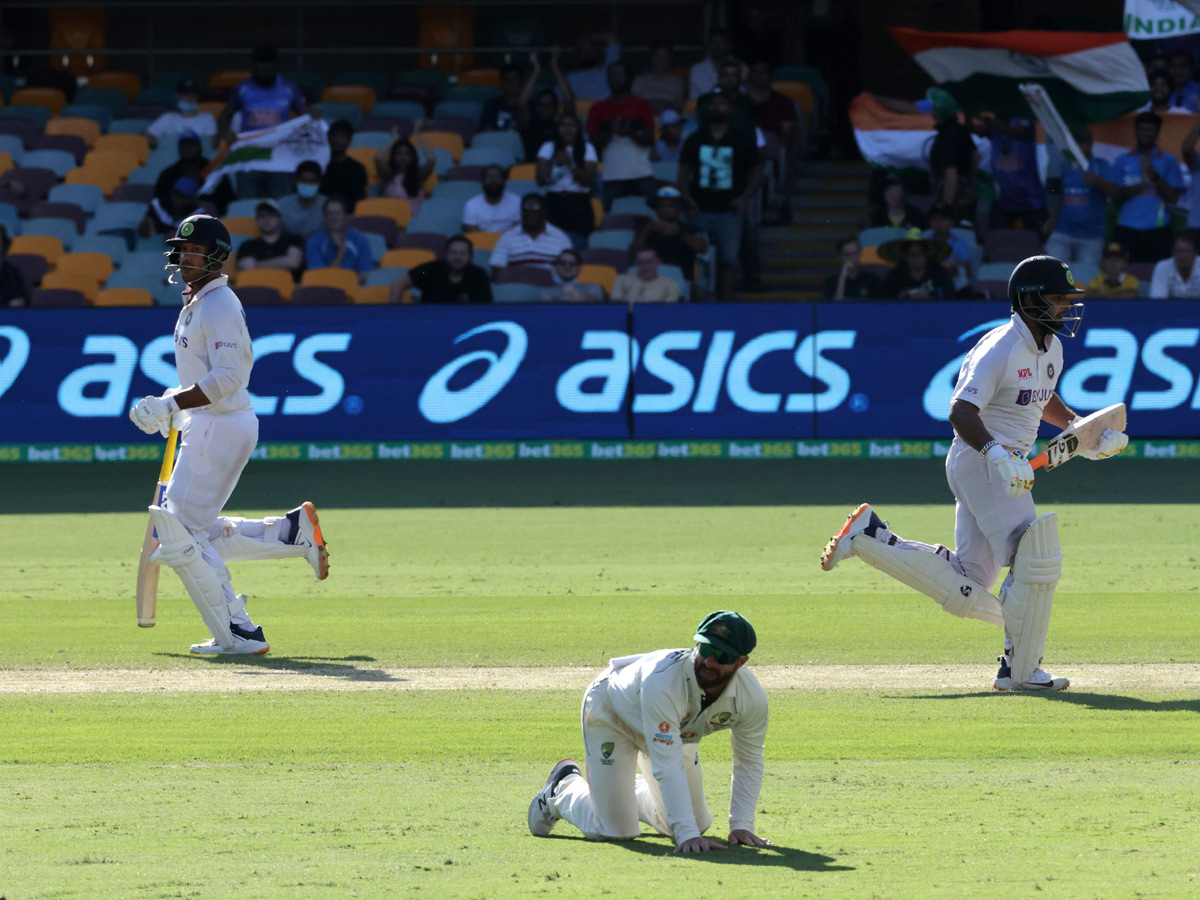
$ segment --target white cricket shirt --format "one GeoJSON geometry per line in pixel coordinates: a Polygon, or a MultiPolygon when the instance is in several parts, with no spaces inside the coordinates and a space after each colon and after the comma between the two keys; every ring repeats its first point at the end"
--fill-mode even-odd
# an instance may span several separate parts
{"type": "Polygon", "coordinates": [[[764,770],[764,744],[769,718],[766,694],[748,667],[739,668],[718,699],[702,709],[703,692],[696,681],[692,648],[655,651],[644,655],[611,660],[615,670],[607,681],[607,706],[617,721],[650,758],[654,777],[659,785],[676,844],[701,835],[693,811],[684,764],[683,745],[724,730],[731,734],[733,767],[729,828],[754,831],[755,812],[764,770]]]}
{"type": "Polygon", "coordinates": [[[995,440],[1008,450],[1018,449],[1028,454],[1036,437],[1044,408],[1054,393],[1063,365],[1062,343],[1057,336],[1050,335],[1048,350],[1041,350],[1027,326],[1014,311],[1009,322],[985,334],[963,360],[952,400],[962,399],[978,407],[984,425],[995,440]]]}
{"type": "Polygon", "coordinates": [[[199,386],[211,403],[202,410],[213,413],[226,413],[252,409],[247,387],[253,363],[253,353],[243,308],[235,293],[228,286],[228,276],[222,275],[203,287],[189,303],[181,309],[174,333],[176,367],[181,387],[199,386]]]}

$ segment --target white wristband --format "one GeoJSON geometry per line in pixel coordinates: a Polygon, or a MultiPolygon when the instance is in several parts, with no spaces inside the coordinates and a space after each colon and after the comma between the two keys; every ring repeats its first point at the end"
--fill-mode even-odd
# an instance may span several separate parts
{"type": "Polygon", "coordinates": [[[180,407],[173,394],[164,398],[164,404],[168,413],[173,414],[180,411],[180,407]]]}

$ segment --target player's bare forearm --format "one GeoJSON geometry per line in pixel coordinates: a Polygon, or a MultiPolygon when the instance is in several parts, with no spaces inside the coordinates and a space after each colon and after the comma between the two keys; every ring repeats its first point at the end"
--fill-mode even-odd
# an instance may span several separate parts
{"type": "Polygon", "coordinates": [[[979,408],[967,401],[960,399],[953,401],[948,420],[958,436],[966,443],[977,451],[981,451],[993,438],[982,421],[979,412],[979,408]]]}
{"type": "Polygon", "coordinates": [[[1043,410],[1042,419],[1047,422],[1061,429],[1065,429],[1072,419],[1076,417],[1076,413],[1068,407],[1058,394],[1054,393],[1043,410]]]}
{"type": "Polygon", "coordinates": [[[174,395],[173,396],[180,409],[188,409],[206,406],[211,402],[198,385],[193,386],[174,395]]]}

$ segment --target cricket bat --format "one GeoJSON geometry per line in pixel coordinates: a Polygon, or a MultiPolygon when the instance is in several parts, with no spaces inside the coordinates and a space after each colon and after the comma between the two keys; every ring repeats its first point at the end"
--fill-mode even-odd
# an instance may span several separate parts
{"type": "Polygon", "coordinates": [[[1082,451],[1096,448],[1105,429],[1124,431],[1126,427],[1126,406],[1121,402],[1088,415],[1049,440],[1042,452],[1030,460],[1030,464],[1033,469],[1043,468],[1048,472],[1073,458],[1082,451]]]}
{"type": "MultiPolygon", "coordinates": [[[[160,569],[160,564],[150,561],[150,557],[159,546],[152,519],[149,519],[139,561],[136,588],[137,623],[139,627],[149,628],[154,626],[156,622],[157,593],[160,569]]],[[[172,474],[178,437],[178,432],[172,425],[168,435],[164,457],[152,504],[160,507],[165,499],[166,488],[172,474]]]]}

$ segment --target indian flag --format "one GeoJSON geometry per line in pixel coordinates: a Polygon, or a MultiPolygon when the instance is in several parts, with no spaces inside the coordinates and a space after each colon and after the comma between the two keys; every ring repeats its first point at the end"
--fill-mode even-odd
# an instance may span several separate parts
{"type": "Polygon", "coordinates": [[[216,189],[222,179],[241,171],[257,170],[291,172],[303,161],[310,160],[317,162],[323,169],[328,165],[330,154],[327,137],[328,127],[325,122],[305,114],[273,127],[239,134],[235,143],[223,149],[207,168],[201,194],[206,194],[216,189]]]}
{"type": "Polygon", "coordinates": [[[951,94],[965,111],[991,111],[1000,117],[1032,117],[1017,87],[1020,82],[1042,84],[1067,124],[1108,121],[1149,101],[1148,82],[1142,65],[1124,33],[1021,31],[970,34],[925,32],[893,26],[889,32],[938,85],[951,94]]]}

